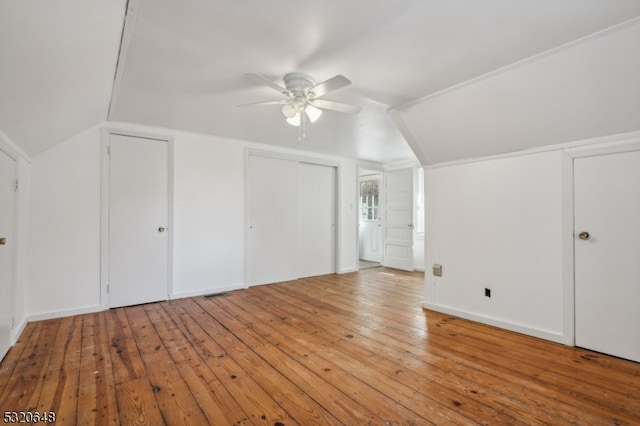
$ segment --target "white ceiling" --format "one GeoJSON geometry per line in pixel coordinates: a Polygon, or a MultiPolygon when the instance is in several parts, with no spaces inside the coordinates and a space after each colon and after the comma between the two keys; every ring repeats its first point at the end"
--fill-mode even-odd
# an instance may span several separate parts
{"type": "Polygon", "coordinates": [[[640,0],[395,0],[277,0],[129,0],[125,31],[115,84],[113,80],[126,8],[123,1],[69,0],[62,2],[0,0],[0,91],[0,129],[31,155],[105,120],[111,102],[109,119],[166,127],[386,163],[415,157],[389,115],[388,110],[640,15],[640,0]],[[297,129],[287,125],[278,106],[236,107],[244,103],[279,98],[280,94],[245,77],[245,73],[258,73],[278,82],[289,71],[304,71],[321,81],[340,73],[347,76],[354,84],[327,95],[326,99],[362,105],[362,112],[355,116],[327,112],[308,129],[305,141],[298,141],[297,129]]]}

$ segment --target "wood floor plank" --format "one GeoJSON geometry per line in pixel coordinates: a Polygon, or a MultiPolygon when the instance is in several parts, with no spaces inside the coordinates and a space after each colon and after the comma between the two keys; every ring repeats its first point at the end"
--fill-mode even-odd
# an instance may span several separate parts
{"type": "Polygon", "coordinates": [[[216,379],[189,340],[172,320],[167,310],[166,304],[151,304],[145,306],[145,310],[168,351],[174,363],[207,419],[209,424],[235,424],[246,422],[246,417],[239,405],[235,403],[226,390],[216,379]]]}
{"type": "MultiPolygon", "coordinates": [[[[383,341],[376,345],[370,337],[359,334],[355,327],[343,329],[339,323],[327,320],[326,333],[335,335],[326,341],[327,348],[323,351],[346,361],[349,359],[366,360],[361,367],[363,371],[367,370],[369,365],[375,365],[376,376],[383,372],[387,378],[384,387],[400,401],[403,394],[407,405],[418,399],[416,392],[423,391],[424,398],[448,408],[452,412],[458,412],[465,415],[470,420],[476,421],[480,413],[481,423],[500,424],[526,424],[525,421],[509,415],[503,410],[495,409],[491,406],[500,404],[483,403],[480,399],[485,394],[479,393],[465,395],[466,379],[456,377],[436,366],[423,363],[406,364],[400,356],[392,358],[389,352],[388,341],[383,341]],[[341,338],[347,335],[347,339],[341,338]]],[[[272,305],[292,316],[297,316],[298,328],[307,317],[308,325],[316,318],[314,312],[296,312],[293,305],[282,299],[276,299],[272,305]]],[[[272,299],[267,294],[261,293],[256,301],[269,306],[272,299]]],[[[360,379],[367,381],[366,373],[360,379]]],[[[431,408],[425,400],[424,407],[431,408]]],[[[518,412],[512,407],[508,407],[513,411],[518,412]]]]}
{"type": "Polygon", "coordinates": [[[115,383],[117,384],[134,380],[146,377],[145,367],[143,363],[124,308],[115,308],[105,312],[106,325],[108,338],[110,342],[110,354],[115,383]]]}
{"type": "Polygon", "coordinates": [[[236,347],[242,344],[251,350],[238,358],[233,351],[232,356],[246,368],[256,362],[252,358],[259,357],[267,364],[268,368],[255,365],[256,369],[263,374],[268,372],[270,377],[262,377],[260,382],[270,384],[270,389],[275,389],[277,402],[300,424],[330,424],[339,423],[338,419],[347,420],[351,424],[365,424],[373,419],[372,415],[356,409],[351,404],[347,409],[343,403],[335,403],[336,400],[350,400],[347,394],[341,394],[339,390],[300,366],[295,359],[268,342],[255,332],[234,319],[228,312],[207,300],[194,300],[198,305],[208,312],[219,323],[218,327],[223,327],[230,332],[225,339],[225,346],[230,345],[236,347]],[[332,395],[332,404],[322,404],[325,395],[332,395]]]}
{"type": "Polygon", "coordinates": [[[37,337],[32,338],[33,335],[38,333],[42,323],[31,323],[27,325],[18,340],[15,346],[11,348],[0,364],[0,397],[2,396],[7,386],[9,385],[11,377],[14,373],[21,360],[28,357],[28,354],[32,353],[34,347],[37,341],[37,337]]]}
{"type": "MultiPolygon", "coordinates": [[[[456,350],[458,357],[454,359],[450,351],[460,345],[459,337],[447,336],[447,345],[448,356],[455,363],[449,362],[445,369],[452,372],[456,364],[465,363],[471,368],[474,363],[484,367],[487,363],[494,362],[490,366],[492,370],[496,370],[496,375],[488,376],[479,368],[468,370],[466,380],[471,376],[469,372],[475,370],[474,374],[478,377],[477,382],[489,385],[494,389],[499,389],[509,382],[520,385],[526,392],[520,394],[525,406],[518,407],[513,405],[513,401],[519,401],[512,396],[504,400],[503,411],[512,412],[523,419],[528,405],[551,406],[557,406],[556,411],[562,412],[567,421],[577,417],[588,422],[590,413],[571,406],[571,402],[577,402],[578,407],[585,398],[576,392],[575,388],[567,389],[551,386],[544,387],[536,382],[528,384],[526,380],[528,374],[536,374],[540,378],[540,372],[536,369],[527,369],[527,365],[520,362],[514,364],[511,368],[505,367],[504,356],[499,355],[492,357],[490,351],[484,351],[484,357],[475,357],[470,361],[466,354],[480,352],[475,350],[456,350]],[[566,397],[560,403],[558,397],[562,395],[566,397]],[[530,395],[531,400],[526,401],[526,395],[530,395]],[[457,340],[455,345],[451,345],[452,340],[457,340]]],[[[405,345],[397,346],[399,334],[395,333],[392,338],[399,350],[396,359],[403,359],[408,354],[414,353],[417,360],[430,358],[437,348],[431,348],[426,352],[418,352],[420,347],[413,339],[405,345]]],[[[598,416],[610,416],[615,419],[624,416],[624,412],[608,410],[593,401],[589,411],[598,411],[598,416]]],[[[276,287],[272,292],[277,292],[283,301],[280,305],[286,308],[288,303],[295,303],[296,299],[292,299],[289,295],[296,292],[292,290],[285,295],[281,287],[276,287]],[[288,297],[290,302],[284,302],[288,297]]],[[[381,348],[387,347],[389,337],[377,338],[381,348]]],[[[332,329],[339,327],[339,323],[332,320],[330,325],[332,329]]],[[[268,294],[259,294],[260,300],[268,300],[268,294]]],[[[496,345],[498,351],[505,352],[505,346],[496,345]]],[[[508,396],[508,392],[502,390],[499,394],[508,396]]],[[[494,401],[494,405],[501,406],[500,401],[494,401]]],[[[378,351],[375,346],[371,348],[374,353],[378,351]]],[[[546,419],[551,422],[555,417],[546,419]]],[[[328,307],[321,307],[325,312],[328,307]]],[[[370,329],[368,335],[373,336],[370,329]]],[[[372,342],[368,340],[363,343],[372,342]]]]}
{"type": "Polygon", "coordinates": [[[120,420],[115,393],[115,385],[111,360],[109,340],[107,334],[106,322],[104,313],[96,313],[85,316],[83,326],[80,359],[80,371],[78,395],[77,425],[120,425],[120,420]]]}
{"type": "Polygon", "coordinates": [[[278,370],[262,356],[262,351],[256,352],[256,348],[248,346],[219,322],[216,315],[207,320],[206,329],[211,336],[215,336],[216,341],[227,350],[229,355],[244,371],[253,371],[252,379],[261,384],[262,389],[268,389],[270,397],[296,422],[300,424],[330,424],[335,423],[337,419],[299,388],[294,385],[287,377],[280,374],[278,370]]]}
{"type": "Polygon", "coordinates": [[[163,418],[152,390],[152,386],[147,377],[120,382],[115,385],[119,412],[119,419],[122,425],[153,426],[167,424],[163,418]]]}
{"type": "Polygon", "coordinates": [[[384,382],[384,378],[376,376],[370,377],[371,384],[361,380],[362,375],[367,375],[372,372],[355,360],[346,360],[336,357],[317,345],[317,332],[309,333],[299,330],[294,326],[286,323],[287,318],[271,314],[265,311],[252,309],[245,314],[254,316],[259,320],[254,323],[254,328],[258,330],[272,342],[290,353],[307,368],[318,373],[325,380],[345,392],[354,389],[362,405],[372,408],[376,416],[382,420],[394,424],[401,421],[418,424],[425,424],[430,422],[394,399],[389,397],[379,390],[390,384],[384,382]],[[281,332],[268,324],[277,323],[281,332]]]}
{"type": "Polygon", "coordinates": [[[43,384],[43,376],[48,374],[47,369],[50,353],[55,341],[57,332],[60,325],[60,321],[48,321],[42,323],[37,333],[33,336],[31,344],[24,357],[20,359],[8,381],[0,398],[0,407],[5,411],[22,411],[35,410],[37,406],[37,400],[43,384]]]}
{"type": "Polygon", "coordinates": [[[38,394],[37,412],[56,412],[56,423],[73,425],[77,423],[77,394],[79,379],[79,369],[82,332],[84,316],[61,318],[56,339],[50,349],[45,372],[42,377],[44,385],[38,394]]]}
{"type": "Polygon", "coordinates": [[[263,388],[253,378],[253,372],[245,370],[230,357],[227,349],[220,346],[216,340],[216,336],[208,333],[207,326],[210,316],[207,312],[199,308],[193,303],[188,304],[189,309],[185,310],[182,304],[190,301],[176,301],[175,313],[184,313],[179,318],[175,316],[176,322],[183,332],[192,342],[213,372],[218,380],[222,383],[236,402],[242,407],[251,423],[258,424],[291,423],[291,418],[263,388]]]}
{"type": "Polygon", "coordinates": [[[230,292],[226,296],[210,298],[195,297],[31,323],[0,365],[0,411],[55,411],[59,424],[183,425],[188,424],[292,426],[312,424],[377,425],[407,424],[562,425],[585,424],[640,425],[640,364],[582,349],[557,344],[421,308],[425,275],[380,267],[349,274],[314,277],[230,292]]]}
{"type": "MultiPolygon", "coordinates": [[[[481,377],[477,382],[487,384],[494,382],[493,388],[499,389],[506,383],[512,382],[522,387],[524,391],[518,399],[512,396],[504,401],[506,405],[503,409],[516,413],[525,411],[529,405],[551,407],[556,406],[555,411],[562,413],[560,417],[566,421],[571,421],[576,418],[580,419],[584,422],[589,422],[594,419],[593,414],[599,417],[609,417],[615,421],[622,419],[630,420],[636,417],[633,410],[629,411],[624,403],[615,410],[610,408],[606,400],[598,401],[576,391],[574,379],[573,386],[566,388],[559,385],[558,381],[554,382],[538,383],[541,376],[540,370],[534,369],[527,370],[526,363],[516,362],[511,368],[505,367],[504,355],[509,351],[497,341],[494,346],[498,354],[494,359],[493,364],[489,366],[491,371],[496,371],[495,375],[488,377],[484,374],[483,369],[473,368],[467,372],[467,378],[470,377],[470,371],[475,371],[476,376],[481,377]],[[536,382],[527,382],[527,372],[531,375],[536,374],[536,382]],[[520,401],[526,405],[519,407],[513,407],[513,401],[520,401]],[[590,401],[589,410],[582,408],[585,400],[590,401]]],[[[452,351],[447,356],[458,364],[466,362],[471,368],[474,363],[483,366],[492,355],[486,351],[477,351],[472,348],[468,353],[485,353],[483,357],[479,358],[474,356],[470,362],[466,355],[467,350],[459,350],[457,360],[453,355],[452,351]]],[[[405,357],[419,347],[412,341],[400,349],[400,357],[405,357]]],[[[452,345],[452,340],[456,340],[455,336],[448,335],[445,350],[461,345],[459,340],[452,345]]],[[[435,348],[431,348],[426,352],[419,352],[416,356],[417,360],[429,357],[431,352],[435,352],[435,348]]],[[[280,293],[282,297],[287,297],[283,294],[283,287],[278,286],[273,290],[280,293]]],[[[304,294],[297,293],[298,297],[306,297],[315,290],[311,289],[304,294]]],[[[547,421],[554,421],[558,416],[548,417],[547,421]]],[[[398,333],[394,333],[394,341],[398,341],[398,333]]],[[[519,356],[513,356],[506,359],[519,359],[519,356]]],[[[509,396],[508,392],[500,391],[502,395],[509,396]]],[[[287,295],[297,291],[288,289],[287,295]]],[[[328,307],[322,306],[322,311],[328,311],[328,307]]],[[[453,366],[449,365],[446,369],[451,370],[453,366]]],[[[527,418],[520,413],[519,418],[527,418]]],[[[539,415],[546,415],[542,411],[539,415]]]]}
{"type": "Polygon", "coordinates": [[[157,333],[145,311],[143,306],[135,306],[126,310],[131,326],[133,335],[138,345],[139,352],[145,367],[146,374],[151,384],[151,388],[155,395],[158,406],[165,422],[169,424],[200,425],[207,424],[207,420],[183,379],[174,365],[160,337],[157,333]]]}

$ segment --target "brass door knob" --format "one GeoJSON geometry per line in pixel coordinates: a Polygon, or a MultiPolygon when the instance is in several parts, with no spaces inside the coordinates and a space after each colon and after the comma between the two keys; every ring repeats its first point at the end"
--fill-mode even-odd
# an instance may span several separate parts
{"type": "Polygon", "coordinates": [[[578,233],[578,238],[582,240],[588,240],[590,237],[589,233],[585,231],[578,233]]]}
{"type": "Polygon", "coordinates": [[[1,237],[0,240],[0,245],[6,245],[6,239],[5,237],[1,237]]]}

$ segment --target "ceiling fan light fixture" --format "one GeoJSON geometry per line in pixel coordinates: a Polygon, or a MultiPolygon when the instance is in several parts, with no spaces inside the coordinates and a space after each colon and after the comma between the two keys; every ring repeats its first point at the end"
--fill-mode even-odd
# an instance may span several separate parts
{"type": "Polygon", "coordinates": [[[283,115],[289,119],[294,117],[297,113],[297,109],[296,108],[293,104],[289,103],[288,103],[284,105],[283,105],[282,109],[283,115]]]}
{"type": "Polygon", "coordinates": [[[296,114],[292,117],[286,119],[287,123],[291,124],[290,125],[298,127],[301,123],[301,117],[300,113],[294,113],[296,114]]]}
{"type": "Polygon", "coordinates": [[[305,112],[312,123],[315,123],[319,118],[322,114],[322,110],[319,109],[311,105],[307,105],[305,109],[305,112]]]}
{"type": "Polygon", "coordinates": [[[270,105],[275,104],[282,105],[281,111],[286,118],[287,123],[300,129],[299,141],[305,138],[305,127],[310,123],[315,123],[322,114],[322,110],[328,110],[352,114],[358,113],[361,108],[355,105],[344,104],[321,99],[327,94],[343,87],[350,85],[351,81],[341,75],[337,75],[325,81],[318,83],[309,75],[297,72],[284,75],[284,87],[258,74],[246,74],[252,79],[273,89],[285,96],[289,99],[272,100],[245,104],[239,106],[254,105],[270,105]]]}

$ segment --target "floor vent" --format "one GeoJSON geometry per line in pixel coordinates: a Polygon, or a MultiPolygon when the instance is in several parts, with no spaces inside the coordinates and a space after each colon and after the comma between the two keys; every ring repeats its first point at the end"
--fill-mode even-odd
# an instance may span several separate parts
{"type": "Polygon", "coordinates": [[[214,293],[202,296],[205,298],[210,299],[208,298],[221,297],[227,296],[230,294],[227,292],[222,292],[218,293],[214,293]]]}

